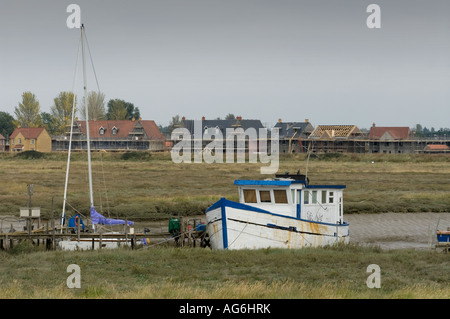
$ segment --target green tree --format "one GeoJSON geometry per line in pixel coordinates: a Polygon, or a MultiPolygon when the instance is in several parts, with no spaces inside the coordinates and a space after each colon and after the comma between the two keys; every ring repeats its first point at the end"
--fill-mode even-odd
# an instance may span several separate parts
{"type": "MultiPolygon", "coordinates": [[[[51,115],[53,119],[53,134],[64,134],[66,130],[66,126],[70,125],[72,118],[72,111],[74,103],[75,95],[71,92],[61,92],[54,100],[54,104],[51,108],[51,115]]],[[[75,115],[77,111],[76,108],[76,99],[75,102],[75,115]]]]}
{"type": "MultiPolygon", "coordinates": [[[[88,112],[89,120],[106,120],[105,99],[105,95],[100,92],[91,91],[88,95],[87,99],[88,103],[88,112]]],[[[80,114],[82,119],[86,120],[85,102],[83,99],[83,104],[80,111],[82,113],[80,114]]]]}
{"type": "Polygon", "coordinates": [[[0,134],[4,136],[7,140],[9,137],[13,132],[15,128],[14,122],[14,118],[8,113],[6,112],[0,112],[0,134]]]}
{"type": "Polygon", "coordinates": [[[226,115],[225,120],[235,120],[236,119],[234,114],[229,113],[229,114],[226,115]]]}
{"type": "Polygon", "coordinates": [[[55,133],[55,122],[53,116],[49,113],[45,112],[41,112],[41,117],[43,126],[45,127],[47,131],[50,135],[54,135],[55,133]]]}
{"type": "Polygon", "coordinates": [[[134,106],[134,104],[120,99],[109,100],[107,107],[108,111],[107,112],[107,120],[123,120],[140,119],[140,112],[139,108],[134,106]]]}
{"type": "Polygon", "coordinates": [[[126,120],[127,118],[127,111],[124,100],[115,99],[109,101],[107,107],[108,108],[107,117],[108,120],[126,120]]]}
{"type": "Polygon", "coordinates": [[[15,126],[26,127],[38,127],[42,125],[40,114],[40,106],[39,102],[34,94],[30,92],[24,92],[22,95],[22,101],[16,108],[15,106],[15,111],[16,121],[14,121],[15,126]]]}
{"type": "Polygon", "coordinates": [[[182,124],[182,122],[179,115],[175,115],[177,116],[173,116],[167,128],[167,134],[170,135],[172,134],[172,132],[174,129],[182,124]]]}

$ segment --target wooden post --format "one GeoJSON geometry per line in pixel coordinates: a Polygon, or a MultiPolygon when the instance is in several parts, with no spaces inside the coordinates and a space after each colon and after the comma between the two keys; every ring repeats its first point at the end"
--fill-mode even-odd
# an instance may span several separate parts
{"type": "Polygon", "coordinates": [[[127,219],[126,217],[125,228],[125,240],[127,246],[128,244],[128,224],[127,219]]]}
{"type": "Polygon", "coordinates": [[[185,232],[184,226],[184,222],[183,217],[180,216],[179,218],[180,222],[180,239],[181,247],[184,247],[184,241],[185,237],[184,230],[185,232]]]}
{"type": "Polygon", "coordinates": [[[54,212],[54,199],[52,196],[52,202],[51,219],[52,237],[52,248],[54,251],[56,247],[55,244],[55,229],[54,212]]]}
{"type": "Polygon", "coordinates": [[[80,218],[77,225],[77,237],[79,243],[80,241],[80,230],[81,218],[80,218]]]}
{"type": "Polygon", "coordinates": [[[102,247],[102,233],[100,233],[99,236],[99,248],[101,251],[102,247]]]}

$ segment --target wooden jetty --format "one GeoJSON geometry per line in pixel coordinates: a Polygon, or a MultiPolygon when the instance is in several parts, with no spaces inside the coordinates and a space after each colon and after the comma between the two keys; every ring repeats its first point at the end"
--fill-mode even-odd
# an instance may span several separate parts
{"type": "MultiPolygon", "coordinates": [[[[94,250],[94,244],[98,245],[98,249],[102,249],[107,242],[116,242],[121,246],[130,246],[133,250],[142,242],[158,244],[173,241],[177,247],[196,247],[198,242],[200,247],[206,247],[203,244],[205,237],[204,231],[199,231],[192,227],[198,221],[195,219],[184,220],[182,217],[178,217],[180,221],[179,230],[177,233],[160,231],[158,232],[137,232],[131,231],[126,226],[124,232],[85,232],[81,231],[79,222],[77,229],[66,227],[54,227],[54,220],[51,220],[51,226],[47,221],[46,225],[35,229],[28,227],[22,231],[17,231],[0,233],[0,250],[10,250],[17,243],[27,241],[36,246],[45,245],[46,250],[57,250],[57,241],[68,240],[76,242],[91,242],[94,250]]],[[[32,226],[28,222],[26,226],[32,226]]]]}

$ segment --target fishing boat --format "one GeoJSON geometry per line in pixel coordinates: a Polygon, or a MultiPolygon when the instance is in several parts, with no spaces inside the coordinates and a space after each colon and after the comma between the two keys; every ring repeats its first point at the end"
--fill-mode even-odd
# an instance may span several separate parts
{"type": "MultiPolygon", "coordinates": [[[[123,225],[130,226],[134,224],[132,221],[127,221],[120,219],[107,218],[96,211],[94,204],[93,188],[90,141],[89,116],[87,98],[87,88],[86,69],[85,50],[86,42],[84,25],[81,25],[81,36],[80,40],[82,55],[84,86],[85,115],[86,119],[88,171],[89,183],[90,205],[90,231],[95,233],[97,225],[106,225],[110,226],[117,225],[123,225]]],[[[118,236],[114,239],[114,234],[120,234],[117,232],[104,233],[106,238],[81,239],[78,235],[58,242],[59,248],[63,250],[82,250],[104,248],[118,248],[121,244],[132,245],[128,240],[123,241],[123,236],[118,236]]],[[[75,109],[75,103],[76,99],[74,98],[72,110],[71,128],[70,133],[65,185],[63,205],[61,217],[61,233],[65,228],[67,197],[68,183],[69,177],[73,132],[75,109]]],[[[83,230],[85,226],[83,222],[83,230]]]]}
{"type": "Polygon", "coordinates": [[[238,186],[239,203],[222,198],[206,210],[206,223],[212,249],[247,249],[319,247],[341,243],[349,244],[349,224],[343,220],[343,191],[346,185],[311,185],[308,178],[299,172],[296,174],[278,174],[273,179],[259,180],[235,180],[234,185],[238,186]]]}

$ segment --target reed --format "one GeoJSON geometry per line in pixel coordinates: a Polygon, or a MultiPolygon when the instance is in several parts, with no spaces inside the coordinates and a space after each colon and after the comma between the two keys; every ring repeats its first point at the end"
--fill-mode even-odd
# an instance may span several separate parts
{"type": "Polygon", "coordinates": [[[309,248],[294,250],[272,249],[233,251],[214,251],[198,248],[157,248],[134,250],[122,249],[111,251],[65,252],[25,252],[13,254],[0,251],[0,298],[22,298],[133,299],[145,298],[160,299],[184,299],[188,298],[205,299],[324,299],[397,298],[412,299],[417,298],[448,299],[450,295],[448,264],[448,257],[444,254],[431,251],[398,250],[394,251],[383,251],[379,249],[350,245],[324,248],[309,248]],[[68,289],[65,281],[69,275],[66,270],[69,264],[78,264],[81,270],[81,289],[68,289]],[[381,288],[367,288],[366,281],[368,276],[367,265],[376,263],[381,267],[381,288]]]}
{"type": "MultiPolygon", "coordinates": [[[[235,179],[258,179],[270,177],[260,174],[261,163],[223,164],[175,164],[168,153],[134,154],[96,152],[93,157],[94,199],[100,211],[108,215],[133,218],[166,219],[172,215],[201,215],[207,207],[223,196],[237,201],[237,192],[233,183],[235,179]]],[[[414,212],[450,212],[450,202],[448,177],[450,173],[450,156],[414,155],[368,155],[364,154],[330,155],[312,155],[308,167],[308,176],[313,184],[343,184],[347,186],[344,195],[344,208],[346,213],[414,212]]],[[[0,154],[0,215],[17,215],[19,207],[27,204],[27,184],[35,183],[35,192],[32,205],[40,206],[43,214],[50,216],[51,202],[53,197],[57,212],[62,208],[67,154],[63,153],[50,153],[38,158],[18,157],[11,154],[0,154]]],[[[81,213],[87,214],[89,209],[87,164],[85,153],[73,153],[68,192],[68,202],[81,213]]],[[[306,155],[281,155],[279,172],[306,171],[306,155]]]]}

